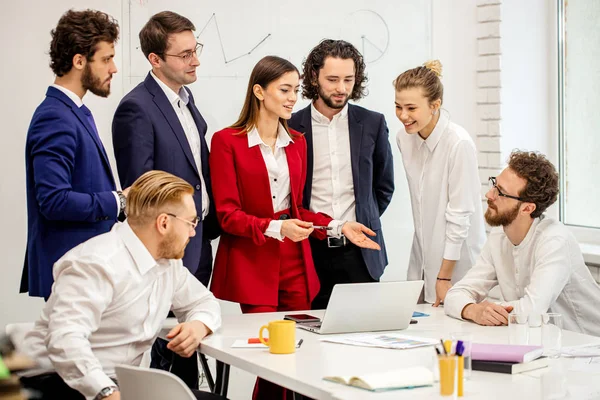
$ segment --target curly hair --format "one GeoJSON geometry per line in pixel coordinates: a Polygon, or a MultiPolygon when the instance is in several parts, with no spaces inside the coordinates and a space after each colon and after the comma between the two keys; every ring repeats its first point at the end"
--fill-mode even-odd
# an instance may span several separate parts
{"type": "Polygon", "coordinates": [[[519,193],[519,197],[535,204],[536,208],[531,214],[531,218],[536,218],[543,214],[546,209],[556,201],[559,191],[559,176],[553,164],[541,153],[515,150],[511,154],[508,161],[508,167],[512,170],[520,177],[527,181],[525,188],[519,193]]]}
{"type": "Polygon", "coordinates": [[[88,9],[89,10],[79,11],[69,10],[61,17],[56,28],[51,31],[50,56],[50,67],[57,76],[61,77],[68,73],[73,67],[73,57],[78,54],[84,55],[89,62],[92,59],[96,51],[96,45],[100,42],[114,43],[118,40],[119,34],[119,26],[116,20],[104,12],[88,9]]]}
{"type": "Polygon", "coordinates": [[[396,92],[411,88],[422,88],[424,95],[428,100],[431,103],[439,99],[439,100],[443,102],[443,86],[440,79],[442,71],[442,65],[439,60],[431,60],[433,61],[428,61],[421,66],[408,70],[399,75],[393,82],[396,92]]]}
{"type": "Polygon", "coordinates": [[[318,97],[318,80],[319,72],[323,67],[327,57],[331,57],[345,59],[353,59],[355,67],[355,84],[352,92],[349,98],[352,100],[359,100],[367,95],[366,83],[368,79],[365,73],[365,65],[363,57],[357,49],[351,44],[345,41],[341,40],[324,39],[315,47],[311,51],[303,63],[303,71],[302,94],[305,99],[316,100],[318,97]]]}

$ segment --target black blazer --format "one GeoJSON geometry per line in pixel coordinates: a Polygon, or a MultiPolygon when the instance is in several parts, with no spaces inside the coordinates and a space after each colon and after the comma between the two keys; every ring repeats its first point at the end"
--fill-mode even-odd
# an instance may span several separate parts
{"type": "Polygon", "coordinates": [[[210,241],[219,235],[212,195],[209,165],[209,152],[205,138],[207,125],[194,103],[194,99],[190,90],[185,88],[191,98],[187,106],[190,110],[200,134],[202,171],[198,172],[186,135],[174,110],[164,92],[149,73],[144,82],[138,85],[122,99],[115,113],[112,125],[113,143],[119,178],[123,188],[130,186],[139,176],[150,170],[163,170],[179,177],[190,183],[195,188],[194,199],[199,216],[202,212],[202,195],[200,173],[202,174],[210,200],[209,215],[196,227],[197,234],[190,241],[186,248],[183,263],[203,284],[208,285],[212,268],[212,253],[210,241]]]}
{"type": "MultiPolygon", "coordinates": [[[[380,218],[390,202],[394,191],[394,181],[393,158],[389,141],[389,133],[385,119],[383,115],[349,103],[348,118],[350,138],[351,158],[357,221],[375,231],[377,235],[374,239],[381,247],[381,251],[361,249],[364,260],[371,275],[375,279],[379,279],[388,263],[387,254],[382,233],[380,218]]],[[[311,116],[311,105],[293,114],[288,123],[290,127],[305,134],[307,145],[307,177],[304,189],[303,204],[306,209],[310,207],[313,173],[313,142],[311,116]]]]}

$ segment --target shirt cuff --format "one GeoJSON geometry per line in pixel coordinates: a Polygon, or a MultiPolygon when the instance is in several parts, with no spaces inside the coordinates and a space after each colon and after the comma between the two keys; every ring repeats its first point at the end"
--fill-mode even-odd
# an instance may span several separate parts
{"type": "Polygon", "coordinates": [[[327,235],[331,237],[341,237],[342,233],[342,228],[346,221],[337,220],[333,219],[328,225],[328,227],[334,228],[332,229],[327,231],[327,235]]]}
{"type": "Polygon", "coordinates": [[[451,288],[444,301],[444,310],[447,315],[457,319],[464,320],[462,316],[462,311],[466,305],[472,303],[476,303],[476,301],[470,297],[465,294],[459,293],[450,294],[451,288]]]}
{"type": "Polygon", "coordinates": [[[187,322],[198,321],[203,323],[206,327],[210,329],[212,333],[218,330],[221,326],[221,322],[219,318],[212,314],[208,312],[196,312],[185,321],[187,322]]]}
{"type": "Polygon", "coordinates": [[[447,260],[451,260],[451,261],[460,259],[460,255],[463,243],[454,243],[446,241],[445,245],[443,258],[447,260]]]}
{"type": "Polygon", "coordinates": [[[115,198],[117,209],[117,215],[118,217],[121,211],[120,206],[120,199],[118,193],[115,191],[112,192],[115,198]]]}
{"type": "Polygon", "coordinates": [[[89,372],[78,382],[74,385],[76,390],[80,391],[88,400],[92,400],[99,394],[101,390],[107,387],[113,386],[117,386],[113,380],[109,377],[100,369],[96,369],[89,372]]]}
{"type": "Polygon", "coordinates": [[[266,231],[265,231],[264,235],[278,240],[282,242],[284,238],[281,233],[281,229],[283,221],[284,220],[274,220],[270,221],[266,231]]]}

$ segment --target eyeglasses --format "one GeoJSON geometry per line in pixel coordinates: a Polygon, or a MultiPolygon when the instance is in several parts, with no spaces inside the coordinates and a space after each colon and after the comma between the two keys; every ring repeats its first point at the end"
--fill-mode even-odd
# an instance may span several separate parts
{"type": "Polygon", "coordinates": [[[501,192],[497,185],[496,177],[490,177],[488,178],[490,189],[494,189],[494,191],[496,194],[496,196],[499,196],[513,199],[524,202],[527,202],[527,200],[517,196],[508,195],[501,192]]]}
{"type": "Polygon", "coordinates": [[[177,215],[170,213],[166,213],[166,215],[173,217],[182,221],[186,223],[194,229],[196,229],[197,226],[200,221],[200,217],[198,216],[195,217],[193,221],[190,221],[183,218],[177,216],[177,215]]]}
{"type": "Polygon", "coordinates": [[[163,53],[164,56],[168,56],[180,58],[182,60],[186,63],[190,63],[194,55],[198,58],[200,57],[203,48],[203,44],[199,43],[196,43],[196,46],[194,50],[190,50],[186,51],[183,53],[178,55],[172,54],[163,53]]]}

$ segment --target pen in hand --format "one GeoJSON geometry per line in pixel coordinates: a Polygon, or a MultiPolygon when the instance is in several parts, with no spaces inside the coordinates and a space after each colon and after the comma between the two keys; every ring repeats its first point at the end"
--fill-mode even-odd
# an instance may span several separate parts
{"type": "Polygon", "coordinates": [[[313,224],[312,228],[315,229],[329,230],[333,230],[333,227],[326,226],[314,225],[313,224]]]}

